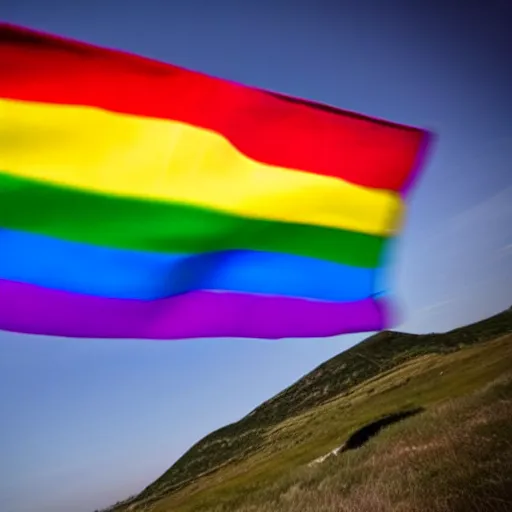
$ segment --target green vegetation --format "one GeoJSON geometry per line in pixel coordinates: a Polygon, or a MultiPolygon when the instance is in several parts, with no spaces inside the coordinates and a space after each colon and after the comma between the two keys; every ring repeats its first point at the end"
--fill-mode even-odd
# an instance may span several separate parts
{"type": "Polygon", "coordinates": [[[510,309],[487,320],[442,334],[415,335],[383,331],[331,359],[238,422],[212,433],[194,446],[163,475],[136,497],[110,510],[140,512],[270,512],[435,511],[508,510],[512,507],[512,451],[512,366],[512,313],[510,309]],[[311,461],[340,446],[358,429],[385,416],[417,408],[425,408],[424,412],[387,427],[360,448],[338,454],[310,467],[311,461]]]}
{"type": "Polygon", "coordinates": [[[512,374],[473,394],[435,406],[424,414],[388,429],[356,451],[333,457],[314,467],[303,467],[288,473],[275,482],[224,504],[202,508],[213,512],[373,512],[386,511],[423,512],[428,511],[459,512],[512,511],[512,437],[510,422],[512,415],[512,374]]]}

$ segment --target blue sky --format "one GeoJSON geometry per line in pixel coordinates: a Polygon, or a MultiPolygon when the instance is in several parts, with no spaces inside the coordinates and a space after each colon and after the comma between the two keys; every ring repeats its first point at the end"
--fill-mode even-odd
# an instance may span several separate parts
{"type": "MultiPolygon", "coordinates": [[[[512,5],[508,0],[438,0],[418,3],[407,0],[305,0],[231,0],[116,1],[6,0],[0,6],[0,19],[146,55],[244,83],[332,104],[344,108],[434,130],[438,136],[434,151],[411,199],[407,224],[398,245],[392,283],[402,305],[404,322],[399,329],[417,332],[445,330],[486,316],[512,305],[512,73],[510,68],[512,5]]],[[[65,340],[0,333],[0,509],[4,512],[90,512],[140,490],[167,469],[193,443],[212,430],[238,418],[328,358],[362,340],[362,335],[342,336],[334,339],[267,342],[230,339],[159,342],[111,340],[65,340]]]]}

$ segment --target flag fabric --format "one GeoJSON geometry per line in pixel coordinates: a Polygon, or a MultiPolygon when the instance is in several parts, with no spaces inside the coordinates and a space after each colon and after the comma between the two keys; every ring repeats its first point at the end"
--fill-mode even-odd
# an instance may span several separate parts
{"type": "Polygon", "coordinates": [[[388,303],[378,277],[387,265],[384,257],[390,241],[399,234],[405,211],[405,201],[430,137],[426,131],[227,81],[120,51],[107,49],[3,23],[0,37],[0,329],[17,332],[76,337],[168,339],[202,337],[247,337],[251,338],[316,337],[377,330],[389,326],[388,303]]]}

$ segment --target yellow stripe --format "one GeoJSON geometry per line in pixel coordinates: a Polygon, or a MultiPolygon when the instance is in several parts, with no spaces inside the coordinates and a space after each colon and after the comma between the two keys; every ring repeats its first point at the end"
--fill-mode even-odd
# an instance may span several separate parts
{"type": "Polygon", "coordinates": [[[387,236],[396,231],[403,207],[401,199],[393,192],[369,189],[334,178],[259,163],[243,155],[225,138],[214,132],[178,122],[114,113],[96,108],[5,100],[0,99],[0,169],[13,175],[57,183],[98,192],[192,204],[250,217],[334,227],[387,236]]]}

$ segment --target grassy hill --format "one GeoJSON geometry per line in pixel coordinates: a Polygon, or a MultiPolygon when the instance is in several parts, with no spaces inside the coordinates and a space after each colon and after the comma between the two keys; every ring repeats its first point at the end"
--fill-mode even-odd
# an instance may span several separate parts
{"type": "MultiPolygon", "coordinates": [[[[326,362],[237,422],[214,432],[197,443],[165,473],[137,496],[113,507],[113,511],[150,512],[235,511],[260,512],[342,510],[357,502],[353,510],[398,510],[406,488],[431,489],[450,479],[440,475],[457,473],[445,459],[444,467],[435,471],[434,461],[418,470],[418,482],[407,487],[397,474],[384,488],[396,490],[394,498],[383,491],[381,479],[367,479],[368,473],[363,466],[376,477],[391,455],[385,450],[403,451],[402,462],[414,452],[413,446],[431,446],[422,456],[427,456],[442,442],[436,424],[444,423],[446,432],[460,427],[469,438],[476,436],[469,426],[472,415],[481,415],[482,404],[492,403],[487,425],[509,449],[512,461],[512,434],[503,421],[504,407],[512,418],[512,375],[508,380],[508,372],[512,370],[512,308],[486,320],[442,334],[416,335],[385,331],[371,337],[326,362]],[[339,454],[311,467],[307,463],[345,443],[345,448],[339,454]],[[364,492],[382,500],[365,504],[351,495],[364,492]],[[457,417],[467,417],[469,424],[455,427],[453,423],[457,417]],[[423,481],[420,476],[432,470],[437,476],[423,481]],[[365,443],[368,437],[386,423],[386,428],[365,443]],[[360,449],[348,450],[351,442],[360,449]],[[391,444],[381,444],[386,437],[391,444]],[[391,443],[392,435],[399,436],[391,443]]],[[[454,485],[432,510],[445,510],[442,506],[458,506],[450,492],[460,493],[460,486],[454,485]]],[[[455,453],[452,462],[471,455],[454,442],[449,447],[455,453]]],[[[495,481],[496,468],[492,469],[478,469],[480,480],[489,471],[495,481]]],[[[418,490],[415,498],[425,507],[427,497],[418,490]]],[[[414,511],[415,501],[406,499],[405,510],[414,511]]],[[[487,456],[491,467],[496,461],[493,448],[487,456]]],[[[461,482],[469,479],[469,468],[461,482]]],[[[469,506],[460,496],[457,502],[469,506]]],[[[393,475],[389,467],[385,474],[393,475]]],[[[487,460],[482,452],[478,456],[487,460]]]]}

